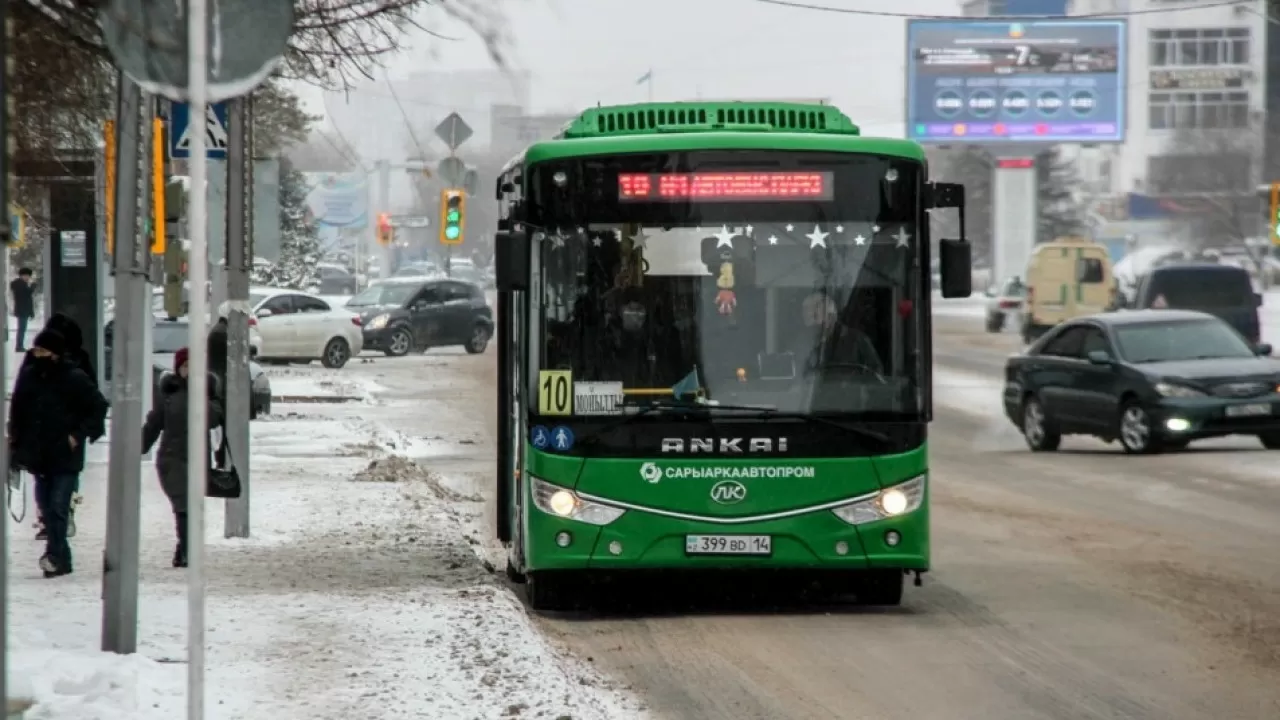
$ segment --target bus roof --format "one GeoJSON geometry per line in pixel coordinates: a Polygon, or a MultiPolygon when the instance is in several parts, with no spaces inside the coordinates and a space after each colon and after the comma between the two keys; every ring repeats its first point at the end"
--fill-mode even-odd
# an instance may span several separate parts
{"type": "Polygon", "coordinates": [[[523,162],[529,163],[591,155],[719,149],[768,149],[876,153],[925,160],[924,148],[917,143],[903,139],[862,137],[857,125],[834,106],[778,102],[674,102],[599,107],[588,109],[566,126],[556,138],[531,145],[523,154],[523,162]]]}

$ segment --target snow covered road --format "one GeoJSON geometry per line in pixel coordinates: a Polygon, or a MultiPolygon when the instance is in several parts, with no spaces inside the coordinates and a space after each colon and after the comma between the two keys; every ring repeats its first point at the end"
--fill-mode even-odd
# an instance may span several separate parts
{"type": "MultiPolygon", "coordinates": [[[[484,388],[474,376],[492,372],[492,357],[439,353],[353,365],[339,372],[318,368],[268,368],[275,381],[318,387],[352,387],[376,393],[357,403],[275,405],[272,416],[253,423],[253,537],[247,541],[223,540],[221,502],[208,504],[208,719],[213,720],[392,718],[559,718],[614,720],[645,717],[637,702],[585,663],[566,655],[539,634],[521,605],[475,550],[485,542],[478,480],[492,471],[483,407],[468,388],[484,388]]],[[[78,512],[77,571],[67,579],[43,580],[35,563],[43,547],[33,539],[32,514],[20,526],[10,523],[10,673],[15,690],[27,690],[39,703],[28,720],[171,720],[185,713],[185,572],[168,567],[174,539],[169,508],[149,464],[144,469],[140,655],[125,659],[98,652],[107,446],[95,446],[83,482],[85,501],[78,512]]]]}

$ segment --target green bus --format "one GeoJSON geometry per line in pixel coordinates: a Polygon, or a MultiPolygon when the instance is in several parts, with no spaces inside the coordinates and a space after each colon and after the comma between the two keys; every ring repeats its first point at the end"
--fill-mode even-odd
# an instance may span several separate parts
{"type": "Polygon", "coordinates": [[[964,234],[963,186],[929,181],[924,150],[912,141],[862,137],[855,123],[833,106],[791,103],[695,102],[599,107],[587,110],[549,141],[535,143],[503,168],[495,188],[501,211],[495,241],[498,327],[496,533],[509,549],[508,575],[525,585],[531,607],[540,610],[576,605],[581,582],[603,572],[644,570],[810,570],[851,590],[862,604],[899,605],[906,577],[931,567],[926,426],[931,417],[931,253],[937,252],[942,295],[963,298],[971,292],[970,250],[964,234]],[[929,210],[957,208],[960,239],[929,241],[929,210]]]}

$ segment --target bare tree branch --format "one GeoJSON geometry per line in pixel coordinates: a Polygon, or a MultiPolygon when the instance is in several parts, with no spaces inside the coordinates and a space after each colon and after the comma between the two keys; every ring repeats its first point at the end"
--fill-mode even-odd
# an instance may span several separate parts
{"type": "MultiPolygon", "coordinates": [[[[427,8],[437,8],[443,15],[464,24],[483,41],[490,56],[499,67],[504,67],[511,44],[497,0],[295,0],[295,26],[279,75],[283,78],[308,82],[330,89],[348,88],[358,77],[373,78],[372,72],[384,56],[399,49],[406,34],[414,30],[426,33],[438,39],[453,40],[428,27],[421,18],[427,8]]],[[[59,46],[75,46],[103,57],[106,53],[98,21],[101,0],[25,0],[18,5],[43,18],[44,24],[56,31],[59,46]]]]}

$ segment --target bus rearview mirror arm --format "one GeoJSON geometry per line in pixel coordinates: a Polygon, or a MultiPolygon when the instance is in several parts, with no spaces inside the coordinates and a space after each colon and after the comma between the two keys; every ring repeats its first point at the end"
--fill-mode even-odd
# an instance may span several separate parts
{"type": "Polygon", "coordinates": [[[939,244],[939,256],[941,293],[944,298],[968,298],[972,293],[972,281],[971,248],[967,238],[965,210],[965,197],[964,186],[958,183],[930,183],[928,193],[929,207],[937,209],[954,208],[958,211],[959,221],[959,239],[940,239],[939,244]]]}
{"type": "Polygon", "coordinates": [[[500,230],[495,235],[494,241],[495,245],[494,267],[496,288],[501,292],[522,291],[528,289],[528,283],[530,250],[524,230],[500,230]]]}

